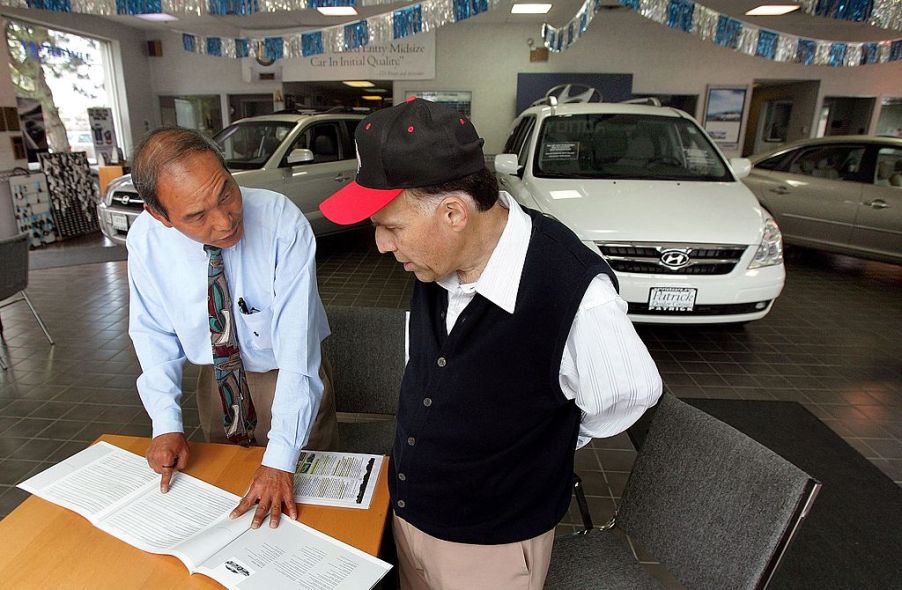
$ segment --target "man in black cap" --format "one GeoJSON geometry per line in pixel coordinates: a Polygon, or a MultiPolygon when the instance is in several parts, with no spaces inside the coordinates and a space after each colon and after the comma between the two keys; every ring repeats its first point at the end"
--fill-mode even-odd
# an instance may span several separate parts
{"type": "Polygon", "coordinates": [[[360,165],[356,180],[320,205],[325,217],[345,225],[371,218],[379,251],[392,253],[416,278],[409,327],[410,356],[401,387],[396,436],[391,457],[389,477],[401,581],[404,588],[479,589],[542,588],[549,563],[555,528],[569,506],[575,449],[598,437],[612,436],[628,428],[661,394],[661,381],[653,362],[626,315],[626,305],[616,292],[617,279],[608,265],[560,222],[519,206],[506,192],[499,193],[496,180],[484,163],[482,143],[470,121],[445,107],[418,99],[372,114],[359,124],[355,135],[360,165]]]}

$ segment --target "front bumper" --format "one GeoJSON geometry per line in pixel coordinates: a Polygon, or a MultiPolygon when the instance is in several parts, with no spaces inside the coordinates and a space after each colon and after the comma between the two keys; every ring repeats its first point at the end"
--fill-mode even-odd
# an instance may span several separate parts
{"type": "Polygon", "coordinates": [[[120,245],[125,245],[128,231],[138,216],[142,212],[140,210],[107,205],[101,201],[97,209],[98,220],[102,233],[112,241],[120,245]]]}
{"type": "Polygon", "coordinates": [[[785,282],[785,269],[782,264],[750,270],[738,270],[748,266],[748,259],[744,255],[736,270],[726,275],[676,275],[616,273],[620,284],[620,295],[630,306],[629,318],[636,323],[681,324],[712,324],[754,321],[763,318],[771,309],[774,301],[780,294],[785,282]],[[677,287],[698,289],[693,312],[648,312],[650,290],[654,287],[677,287]]]}

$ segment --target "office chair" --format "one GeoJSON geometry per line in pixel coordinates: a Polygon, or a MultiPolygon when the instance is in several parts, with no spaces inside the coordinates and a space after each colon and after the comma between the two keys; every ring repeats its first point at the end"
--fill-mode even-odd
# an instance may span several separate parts
{"type": "Polygon", "coordinates": [[[325,306],[332,333],[324,342],[323,348],[331,363],[339,422],[339,449],[344,452],[358,452],[389,455],[394,440],[398,397],[405,367],[406,311],[397,309],[359,307],[325,306]]]}
{"type": "MultiPolygon", "coordinates": [[[[28,256],[29,250],[28,233],[22,233],[17,236],[0,240],[0,268],[4,269],[0,276],[0,302],[17,294],[18,297],[0,304],[0,309],[24,300],[27,304],[50,344],[54,343],[44,323],[32,303],[26,291],[28,283],[28,256]]],[[[2,321],[0,321],[0,337],[2,337],[3,331],[2,321]]]]}
{"type": "Polygon", "coordinates": [[[634,465],[614,519],[603,527],[556,539],[546,585],[547,590],[630,589],[661,588],[661,584],[636,559],[627,541],[611,529],[619,529],[660,563],[686,587],[700,590],[755,589],[766,587],[822,485],[790,463],[737,430],[666,393],[658,405],[647,436],[634,465]]]}

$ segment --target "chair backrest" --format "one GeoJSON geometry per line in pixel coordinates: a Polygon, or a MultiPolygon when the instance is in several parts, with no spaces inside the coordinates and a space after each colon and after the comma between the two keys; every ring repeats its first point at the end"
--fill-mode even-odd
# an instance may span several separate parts
{"type": "Polygon", "coordinates": [[[802,518],[807,514],[820,485],[804,472],[741,432],[666,393],[661,399],[625,489],[615,522],[686,586],[693,589],[760,588],[767,584],[802,518]]]}
{"type": "Polygon", "coordinates": [[[29,252],[28,233],[22,233],[14,237],[0,240],[0,267],[2,271],[0,275],[0,300],[5,299],[27,288],[28,280],[28,256],[29,252]]]}
{"type": "Polygon", "coordinates": [[[379,414],[396,414],[399,392],[405,366],[406,311],[397,309],[360,307],[327,306],[326,310],[332,334],[324,343],[324,348],[331,364],[336,395],[336,410],[340,412],[379,414]]]}

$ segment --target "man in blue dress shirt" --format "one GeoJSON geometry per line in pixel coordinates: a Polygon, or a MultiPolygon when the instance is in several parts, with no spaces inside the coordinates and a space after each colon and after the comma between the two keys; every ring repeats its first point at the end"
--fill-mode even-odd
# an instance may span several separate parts
{"type": "Polygon", "coordinates": [[[129,332],[143,371],[137,382],[138,392],[153,422],[153,438],[147,454],[149,466],[162,475],[161,490],[167,492],[173,473],[187,466],[190,451],[183,431],[180,404],[183,366],[186,360],[201,366],[196,399],[206,440],[266,445],[266,451],[248,491],[231,515],[235,518],[257,504],[252,526],[259,527],[268,512],[274,528],[283,511],[294,520],[297,516],[292,490],[293,474],[301,448],[330,449],[337,445],[334,402],[320,344],[330,331],[316,286],[314,233],[302,213],[283,195],[263,189],[240,188],[229,172],[217,146],[192,129],[160,129],[147,136],[134,156],[132,179],[146,206],[128,233],[130,304],[129,332]],[[214,286],[214,268],[223,282],[214,286]]]}

